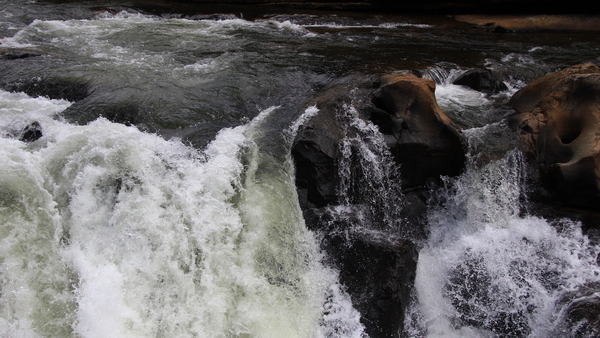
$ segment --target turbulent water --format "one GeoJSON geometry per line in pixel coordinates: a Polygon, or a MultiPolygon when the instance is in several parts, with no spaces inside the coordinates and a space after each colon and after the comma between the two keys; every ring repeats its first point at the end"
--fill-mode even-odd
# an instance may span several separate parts
{"type": "MultiPolygon", "coordinates": [[[[298,127],[318,112],[309,99],[337,79],[363,77],[410,69],[437,81],[437,102],[469,138],[469,162],[463,176],[446,180],[444,187],[433,187],[425,238],[418,238],[420,249],[413,303],[406,312],[406,337],[587,337],[595,334],[583,324],[566,325],[566,310],[582,287],[600,282],[597,245],[590,243],[576,220],[548,220],[527,214],[528,170],[502,120],[509,95],[530,81],[560,67],[598,56],[598,36],[581,33],[549,32],[502,34],[484,33],[446,18],[312,12],[303,14],[247,14],[193,15],[166,9],[141,11],[120,3],[54,2],[2,0],[0,4],[0,51],[19,51],[17,57],[0,59],[0,237],[0,336],[12,337],[366,337],[360,315],[318,246],[318,234],[306,229],[296,194],[290,148],[298,127]],[[488,67],[502,75],[510,90],[492,96],[451,84],[452,80],[471,66],[488,67]],[[23,130],[37,121],[44,135],[33,143],[21,142],[23,130]],[[54,89],[57,97],[40,97],[35,92],[54,89]]],[[[363,132],[360,144],[361,169],[373,188],[363,195],[365,205],[377,206],[376,213],[402,204],[402,194],[391,183],[395,174],[375,127],[359,119],[353,107],[347,107],[348,119],[363,132]]],[[[416,240],[408,233],[389,233],[403,221],[386,213],[383,234],[416,240]]],[[[339,148],[346,154],[358,140],[347,139],[339,148]]],[[[353,187],[341,185],[340,194],[353,187]]]]}

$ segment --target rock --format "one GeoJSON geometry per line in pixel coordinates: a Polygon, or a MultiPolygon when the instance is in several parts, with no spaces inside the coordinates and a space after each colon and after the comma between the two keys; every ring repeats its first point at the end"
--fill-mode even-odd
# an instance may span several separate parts
{"type": "Polygon", "coordinates": [[[4,49],[0,49],[0,60],[12,60],[28,58],[41,56],[41,54],[31,51],[26,50],[4,49]]]}
{"type": "Polygon", "coordinates": [[[545,188],[555,193],[558,200],[570,206],[598,210],[600,186],[600,117],[600,67],[590,63],[586,63],[555,72],[536,80],[514,94],[510,101],[517,114],[510,117],[511,124],[516,128],[526,151],[534,159],[538,166],[542,183],[545,188]]]}
{"type": "MultiPolygon", "coordinates": [[[[351,98],[346,94],[338,94],[339,88],[335,87],[329,90],[317,99],[317,106],[321,111],[302,126],[296,136],[292,150],[292,155],[296,170],[296,186],[299,193],[301,206],[304,210],[316,207],[324,207],[337,201],[336,190],[339,184],[337,163],[342,157],[339,145],[345,136],[344,123],[341,112],[346,104],[350,104],[351,98]]],[[[341,87],[343,92],[349,88],[341,87]]]]}
{"type": "Polygon", "coordinates": [[[339,271],[341,283],[347,291],[360,315],[369,338],[396,337],[403,329],[404,315],[414,283],[416,272],[417,250],[415,240],[422,238],[422,227],[428,199],[426,186],[435,185],[442,175],[457,175],[462,171],[465,159],[462,136],[438,107],[434,95],[435,83],[410,75],[383,76],[374,94],[372,87],[356,88],[355,84],[344,83],[333,86],[318,95],[309,105],[315,104],[320,111],[300,127],[293,143],[292,154],[296,170],[296,184],[307,227],[319,234],[321,247],[329,258],[329,264],[339,271]],[[377,125],[391,151],[381,144],[372,147],[363,143],[381,136],[368,120],[377,125]],[[398,163],[401,173],[398,178],[398,163]]]}
{"type": "Polygon", "coordinates": [[[373,93],[372,102],[374,106],[369,109],[370,120],[379,127],[381,132],[385,135],[386,141],[395,160],[401,166],[402,188],[411,188],[424,185],[431,178],[439,180],[441,176],[456,176],[462,172],[465,162],[464,138],[448,117],[441,111],[435,98],[435,83],[430,80],[419,78],[411,74],[401,74],[382,76],[381,87],[373,93]]]}
{"type": "Polygon", "coordinates": [[[498,32],[525,30],[563,30],[586,31],[596,31],[600,30],[600,21],[597,16],[587,15],[583,15],[563,14],[569,12],[559,11],[560,15],[480,15],[482,14],[457,15],[453,16],[455,20],[477,25],[487,31],[498,32]]]}
{"type": "Polygon", "coordinates": [[[351,296],[354,307],[362,314],[361,320],[369,337],[377,338],[390,337],[397,337],[403,328],[405,310],[409,305],[412,288],[416,274],[417,259],[418,255],[416,245],[409,241],[400,241],[396,243],[387,243],[383,241],[377,241],[354,234],[348,238],[347,234],[338,233],[327,238],[327,245],[335,253],[336,265],[340,271],[340,279],[351,296]]]}
{"type": "Polygon", "coordinates": [[[496,93],[507,90],[508,88],[504,83],[493,74],[491,70],[487,69],[473,69],[468,71],[463,74],[452,83],[458,85],[463,85],[471,88],[478,91],[488,93],[496,93]]]}
{"type": "Polygon", "coordinates": [[[47,78],[45,77],[37,77],[26,80],[20,79],[17,81],[12,81],[5,83],[0,83],[0,87],[8,91],[17,92],[23,92],[32,97],[46,97],[52,99],[63,99],[71,102],[75,102],[85,99],[90,93],[90,89],[88,84],[78,79],[47,78]]]}
{"type": "Polygon", "coordinates": [[[197,14],[187,17],[187,19],[192,20],[197,20],[197,21],[201,20],[216,21],[231,20],[240,19],[235,14],[217,13],[215,14],[197,14]]]}
{"type": "MultiPolygon", "coordinates": [[[[333,86],[321,93],[314,99],[319,112],[300,127],[293,144],[292,153],[296,170],[296,184],[307,227],[319,234],[321,248],[327,255],[329,264],[339,271],[341,283],[350,296],[355,307],[361,314],[361,320],[368,335],[375,338],[394,337],[403,329],[404,313],[408,305],[416,272],[416,246],[409,240],[399,238],[398,229],[383,223],[380,217],[382,207],[376,201],[374,206],[365,201],[378,200],[371,196],[372,191],[363,185],[367,168],[361,167],[361,160],[355,145],[350,146],[351,155],[343,152],[342,144],[350,139],[360,139],[361,131],[356,125],[362,118],[349,113],[352,109],[351,85],[341,84],[333,86]],[[338,205],[344,210],[356,209],[362,211],[338,214],[335,210],[338,205]],[[347,191],[348,196],[341,192],[341,184],[355,186],[347,191]],[[348,176],[343,178],[345,169],[349,171],[348,176]]],[[[407,218],[414,219],[426,210],[415,192],[410,201],[419,205],[415,208],[407,207],[407,218]]],[[[394,182],[398,188],[398,193],[388,198],[394,201],[403,197],[399,190],[400,182],[394,182]]],[[[403,205],[393,203],[399,212],[403,205]]],[[[389,192],[377,191],[382,197],[389,192]]]]}
{"type": "Polygon", "coordinates": [[[600,284],[596,282],[583,285],[576,291],[567,292],[560,301],[558,305],[566,309],[560,312],[565,316],[564,324],[560,326],[556,336],[594,337],[600,336],[600,284]]]}
{"type": "Polygon", "coordinates": [[[20,141],[28,143],[34,142],[43,136],[42,131],[41,125],[37,122],[34,122],[29,125],[25,127],[19,139],[20,141]]]}

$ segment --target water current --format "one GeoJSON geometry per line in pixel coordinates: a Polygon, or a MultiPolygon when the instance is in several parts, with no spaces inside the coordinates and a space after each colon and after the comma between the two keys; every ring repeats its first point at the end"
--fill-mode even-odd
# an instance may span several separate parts
{"type": "MultiPolygon", "coordinates": [[[[272,13],[242,8],[215,15],[211,8],[133,6],[124,2],[59,2],[0,0],[0,120],[0,337],[366,337],[360,314],[318,244],[319,233],[308,230],[299,206],[290,151],[296,130],[318,112],[310,98],[333,82],[410,70],[437,81],[436,97],[441,108],[462,129],[469,142],[468,168],[458,178],[445,178],[445,185],[432,187],[432,202],[427,214],[426,237],[386,232],[393,237],[417,241],[419,257],[412,305],[407,310],[404,337],[592,337],[595,333],[585,325],[566,325],[566,310],[582,287],[600,282],[599,247],[587,238],[578,221],[566,218],[550,220],[528,214],[528,168],[503,120],[510,96],[525,84],[556,69],[599,56],[599,35],[579,32],[551,32],[487,33],[446,17],[330,12],[272,13]],[[471,67],[489,67],[502,76],[509,90],[491,95],[451,84],[452,80],[471,67]],[[44,135],[30,144],[20,140],[24,129],[37,121],[44,135]]],[[[354,122],[363,132],[363,169],[382,192],[369,191],[365,198],[381,205],[389,194],[402,198],[385,173],[393,172],[375,127],[364,121],[354,122]]],[[[387,215],[386,221],[396,227],[399,220],[387,215]]],[[[356,116],[355,108],[348,106],[347,116],[356,116]]],[[[346,142],[339,147],[344,152],[352,151],[346,142]]]]}

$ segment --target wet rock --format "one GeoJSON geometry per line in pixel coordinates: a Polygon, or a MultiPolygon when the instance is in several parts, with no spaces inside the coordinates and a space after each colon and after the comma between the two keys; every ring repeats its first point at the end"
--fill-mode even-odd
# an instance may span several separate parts
{"type": "Polygon", "coordinates": [[[201,20],[216,21],[231,20],[240,19],[234,14],[217,13],[215,14],[199,14],[193,15],[188,17],[188,19],[193,20],[201,20]]]}
{"type": "Polygon", "coordinates": [[[42,128],[40,124],[38,122],[34,122],[32,123],[26,127],[24,129],[20,136],[19,140],[23,142],[29,143],[33,142],[37,140],[43,136],[42,132],[42,128]]]}
{"type": "Polygon", "coordinates": [[[534,160],[539,168],[540,178],[545,188],[554,193],[557,200],[570,206],[598,210],[600,199],[600,142],[597,136],[600,131],[600,67],[590,63],[571,67],[545,76],[531,83],[517,92],[509,101],[517,113],[510,118],[511,124],[516,128],[526,151],[534,160]]]}
{"type": "Polygon", "coordinates": [[[439,180],[441,176],[455,176],[461,173],[465,164],[464,138],[448,117],[441,110],[437,104],[435,97],[435,83],[430,80],[419,78],[411,74],[385,75],[381,81],[381,87],[373,93],[372,101],[373,106],[368,109],[370,120],[378,126],[386,141],[395,160],[401,166],[402,188],[410,188],[424,185],[431,178],[439,180]]]}
{"type": "Polygon", "coordinates": [[[377,88],[346,83],[335,85],[320,93],[309,105],[315,104],[320,111],[300,127],[292,146],[292,155],[296,169],[296,186],[307,227],[319,234],[322,249],[328,254],[330,264],[340,272],[340,280],[361,315],[361,321],[370,337],[396,337],[403,329],[404,315],[414,283],[417,255],[415,239],[421,238],[428,199],[427,186],[436,184],[441,175],[457,175],[462,171],[465,159],[462,136],[438,107],[434,95],[435,83],[410,75],[390,75],[375,81],[377,88]],[[369,120],[374,123],[383,135],[387,146],[380,144],[381,148],[370,148],[362,142],[381,137],[369,120]],[[377,168],[371,168],[371,163],[361,151],[367,147],[368,153],[382,161],[377,168]],[[376,171],[378,176],[384,171],[386,179],[376,180],[372,177],[376,171]]]}
{"type": "MultiPolygon", "coordinates": [[[[342,143],[352,139],[359,139],[361,132],[355,124],[360,123],[347,113],[353,109],[353,100],[349,93],[355,86],[344,84],[330,87],[313,100],[320,111],[300,128],[293,145],[292,154],[296,169],[296,184],[307,227],[319,234],[321,247],[329,258],[328,264],[340,271],[340,281],[350,296],[355,307],[361,314],[361,320],[369,337],[395,337],[403,329],[404,313],[408,305],[416,271],[416,247],[411,241],[399,237],[398,229],[383,223],[382,207],[377,203],[371,206],[367,201],[378,198],[363,184],[364,177],[370,175],[360,163],[361,159],[354,145],[350,147],[351,155],[343,153],[342,143]],[[340,214],[336,212],[337,208],[348,210],[354,208],[361,209],[360,216],[352,211],[340,214]],[[351,186],[346,195],[340,192],[342,183],[351,186]],[[343,173],[347,168],[349,181],[344,181],[343,173]]],[[[407,208],[406,217],[413,219],[421,215],[426,208],[407,208]]],[[[402,198],[399,188],[400,183],[396,181],[398,193],[388,198],[394,200],[402,198]]],[[[422,201],[415,197],[411,201],[422,207],[422,201]]],[[[399,211],[402,206],[398,203],[394,205],[399,211]]],[[[383,197],[386,191],[376,191],[383,197]]],[[[372,88],[364,93],[365,99],[372,88]]]]}
{"type": "Polygon", "coordinates": [[[596,337],[600,335],[600,283],[588,283],[580,288],[576,291],[567,293],[559,303],[560,306],[565,306],[566,311],[563,312],[565,317],[563,327],[559,327],[559,334],[580,337],[596,337]]]}
{"type": "Polygon", "coordinates": [[[340,271],[340,279],[351,296],[353,304],[362,316],[361,320],[369,337],[379,338],[386,337],[398,337],[398,333],[402,331],[405,311],[409,304],[411,291],[416,274],[417,256],[417,248],[415,244],[407,240],[391,243],[355,234],[350,235],[339,233],[328,238],[327,243],[331,250],[337,252],[334,258],[340,271]]]}
{"type": "Polygon", "coordinates": [[[337,201],[336,190],[339,183],[337,163],[343,158],[339,146],[345,136],[343,117],[341,113],[345,108],[344,106],[350,104],[351,98],[346,94],[350,89],[342,86],[331,88],[317,99],[317,106],[321,111],[302,126],[298,132],[292,150],[292,155],[296,169],[296,186],[299,192],[301,205],[305,210],[310,208],[327,206],[337,201]]]}
{"type": "Polygon", "coordinates": [[[559,11],[560,15],[483,15],[479,14],[463,15],[454,15],[455,20],[474,24],[487,31],[496,32],[501,32],[525,30],[563,30],[586,31],[596,31],[600,30],[600,22],[597,17],[590,15],[565,15],[566,11],[559,11]]]}
{"type": "Polygon", "coordinates": [[[468,71],[463,74],[453,82],[453,84],[466,86],[478,91],[488,93],[497,93],[508,89],[506,85],[488,69],[473,69],[468,71]]]}
{"type": "Polygon", "coordinates": [[[41,54],[31,51],[26,50],[4,49],[0,49],[0,60],[12,60],[28,58],[33,57],[41,56],[41,54]]]}
{"type": "Polygon", "coordinates": [[[63,99],[72,102],[80,101],[88,96],[90,92],[89,86],[86,82],[75,79],[48,78],[43,77],[26,80],[12,81],[5,83],[0,83],[0,87],[8,91],[17,92],[23,92],[32,97],[46,97],[52,99],[63,99]]]}

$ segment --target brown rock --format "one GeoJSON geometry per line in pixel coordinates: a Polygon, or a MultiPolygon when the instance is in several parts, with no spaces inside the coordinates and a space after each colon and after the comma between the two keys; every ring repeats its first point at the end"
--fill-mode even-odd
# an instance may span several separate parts
{"type": "Polygon", "coordinates": [[[401,164],[401,173],[404,188],[410,188],[424,185],[430,178],[437,179],[442,175],[449,176],[455,176],[461,173],[465,162],[465,154],[463,146],[463,136],[439,107],[435,98],[435,83],[431,80],[419,78],[411,74],[383,75],[381,86],[373,95],[372,101],[375,107],[370,114],[371,121],[379,126],[380,130],[386,137],[386,141],[397,163],[401,164]]]}
{"type": "Polygon", "coordinates": [[[595,16],[573,15],[456,15],[453,19],[460,21],[478,25],[485,29],[501,27],[505,30],[532,30],[536,29],[547,30],[564,30],[587,31],[596,31],[600,30],[600,17],[595,16]]]}
{"type": "Polygon", "coordinates": [[[546,188],[558,193],[559,199],[573,206],[597,209],[600,201],[598,194],[600,190],[600,67],[591,63],[587,63],[568,68],[548,75],[533,82],[516,93],[510,101],[517,113],[511,120],[518,128],[520,138],[526,146],[526,151],[533,155],[539,165],[542,182],[546,188]]]}

